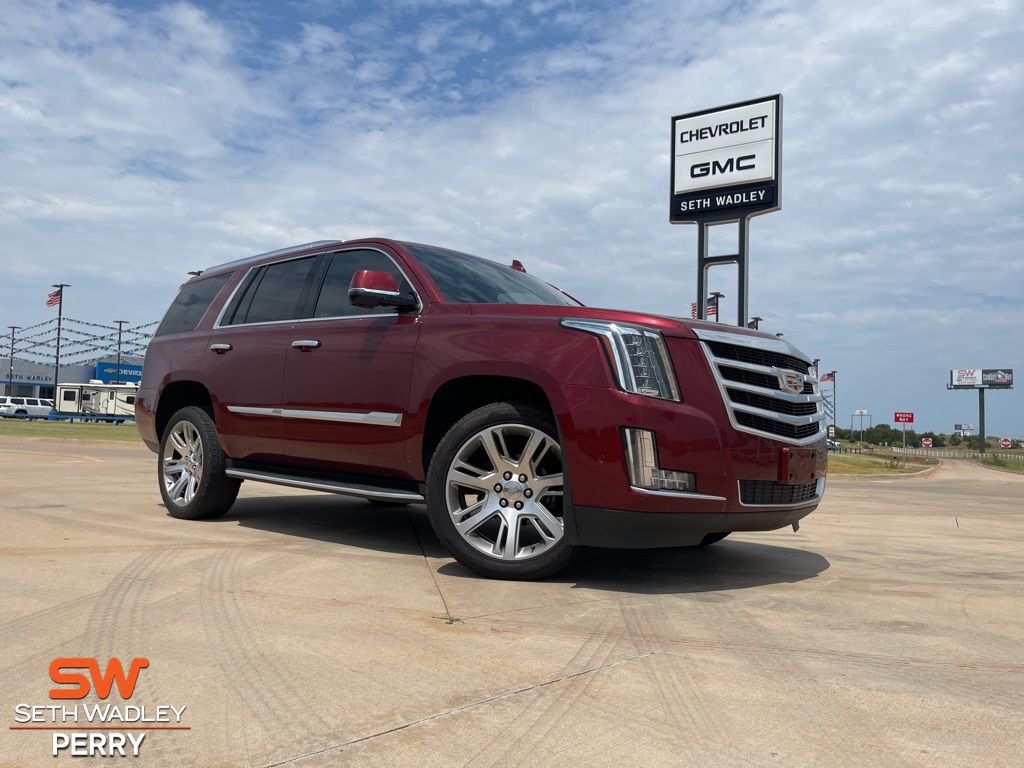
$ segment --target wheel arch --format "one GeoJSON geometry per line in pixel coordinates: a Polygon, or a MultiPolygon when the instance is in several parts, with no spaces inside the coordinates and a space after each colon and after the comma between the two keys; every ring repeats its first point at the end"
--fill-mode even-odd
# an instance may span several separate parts
{"type": "Polygon", "coordinates": [[[430,401],[424,428],[421,460],[424,477],[429,470],[430,461],[441,440],[451,427],[463,417],[482,406],[497,402],[512,400],[530,402],[547,411],[556,422],[554,410],[547,394],[541,386],[529,380],[505,376],[472,375],[451,379],[437,389],[430,401]]]}
{"type": "Polygon", "coordinates": [[[182,408],[189,406],[196,406],[202,408],[208,412],[213,419],[214,415],[211,395],[204,385],[195,381],[176,381],[167,385],[161,393],[156,414],[155,426],[157,441],[161,440],[168,424],[173,415],[182,408]]]}

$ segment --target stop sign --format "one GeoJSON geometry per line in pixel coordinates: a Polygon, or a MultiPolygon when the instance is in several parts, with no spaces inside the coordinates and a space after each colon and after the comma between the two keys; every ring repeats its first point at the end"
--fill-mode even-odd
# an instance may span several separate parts
{"type": "Polygon", "coordinates": [[[922,438],[922,446],[926,448],[931,448],[932,446],[932,439],[930,438],[922,438]]]}
{"type": "Polygon", "coordinates": [[[1008,438],[1004,438],[1000,440],[1000,446],[1004,449],[1009,449],[1011,446],[1011,440],[1008,438]]]}

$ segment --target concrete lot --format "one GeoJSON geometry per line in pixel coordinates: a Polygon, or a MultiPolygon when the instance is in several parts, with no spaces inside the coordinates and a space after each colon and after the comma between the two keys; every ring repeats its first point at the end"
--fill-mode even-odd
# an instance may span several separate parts
{"type": "MultiPolygon", "coordinates": [[[[136,764],[158,766],[743,766],[908,766],[990,768],[1024,764],[1024,478],[951,461],[926,478],[832,480],[826,501],[799,530],[735,536],[707,549],[587,553],[569,571],[545,583],[507,583],[478,579],[444,556],[420,507],[383,510],[357,501],[247,483],[232,513],[215,522],[176,521],[159,505],[154,454],[133,445],[33,442],[0,437],[0,656],[3,766],[53,765],[51,730],[14,730],[18,705],[76,704],[50,700],[49,664],[58,657],[149,658],[129,704],[187,706],[180,722],[190,730],[148,730],[136,764]]],[[[115,688],[107,702],[125,706],[115,688]]]]}

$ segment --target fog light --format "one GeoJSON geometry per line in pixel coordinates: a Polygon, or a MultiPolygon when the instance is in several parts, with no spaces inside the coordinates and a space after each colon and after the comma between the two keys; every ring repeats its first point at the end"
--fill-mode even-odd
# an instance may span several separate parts
{"type": "Polygon", "coordinates": [[[657,443],[653,431],[637,429],[626,428],[622,430],[625,457],[631,486],[640,489],[662,491],[693,492],[695,488],[695,474],[686,472],[658,468],[657,443]]]}

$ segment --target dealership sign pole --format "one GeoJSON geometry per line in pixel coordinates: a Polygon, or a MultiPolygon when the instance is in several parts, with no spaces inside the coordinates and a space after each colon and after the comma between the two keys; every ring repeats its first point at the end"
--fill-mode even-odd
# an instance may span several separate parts
{"type": "Polygon", "coordinates": [[[738,264],[738,325],[746,326],[748,315],[749,276],[748,272],[749,218],[780,209],[781,116],[782,96],[778,95],[672,117],[670,224],[698,223],[698,265],[697,306],[699,319],[706,319],[707,271],[714,265],[734,263],[738,264]],[[711,226],[738,223],[738,253],[709,256],[709,231],[711,226]]]}
{"type": "Polygon", "coordinates": [[[985,454],[985,404],[984,395],[986,389],[1013,389],[1013,373],[1012,369],[958,369],[950,371],[950,379],[947,390],[977,389],[979,394],[979,453],[985,454]]]}

